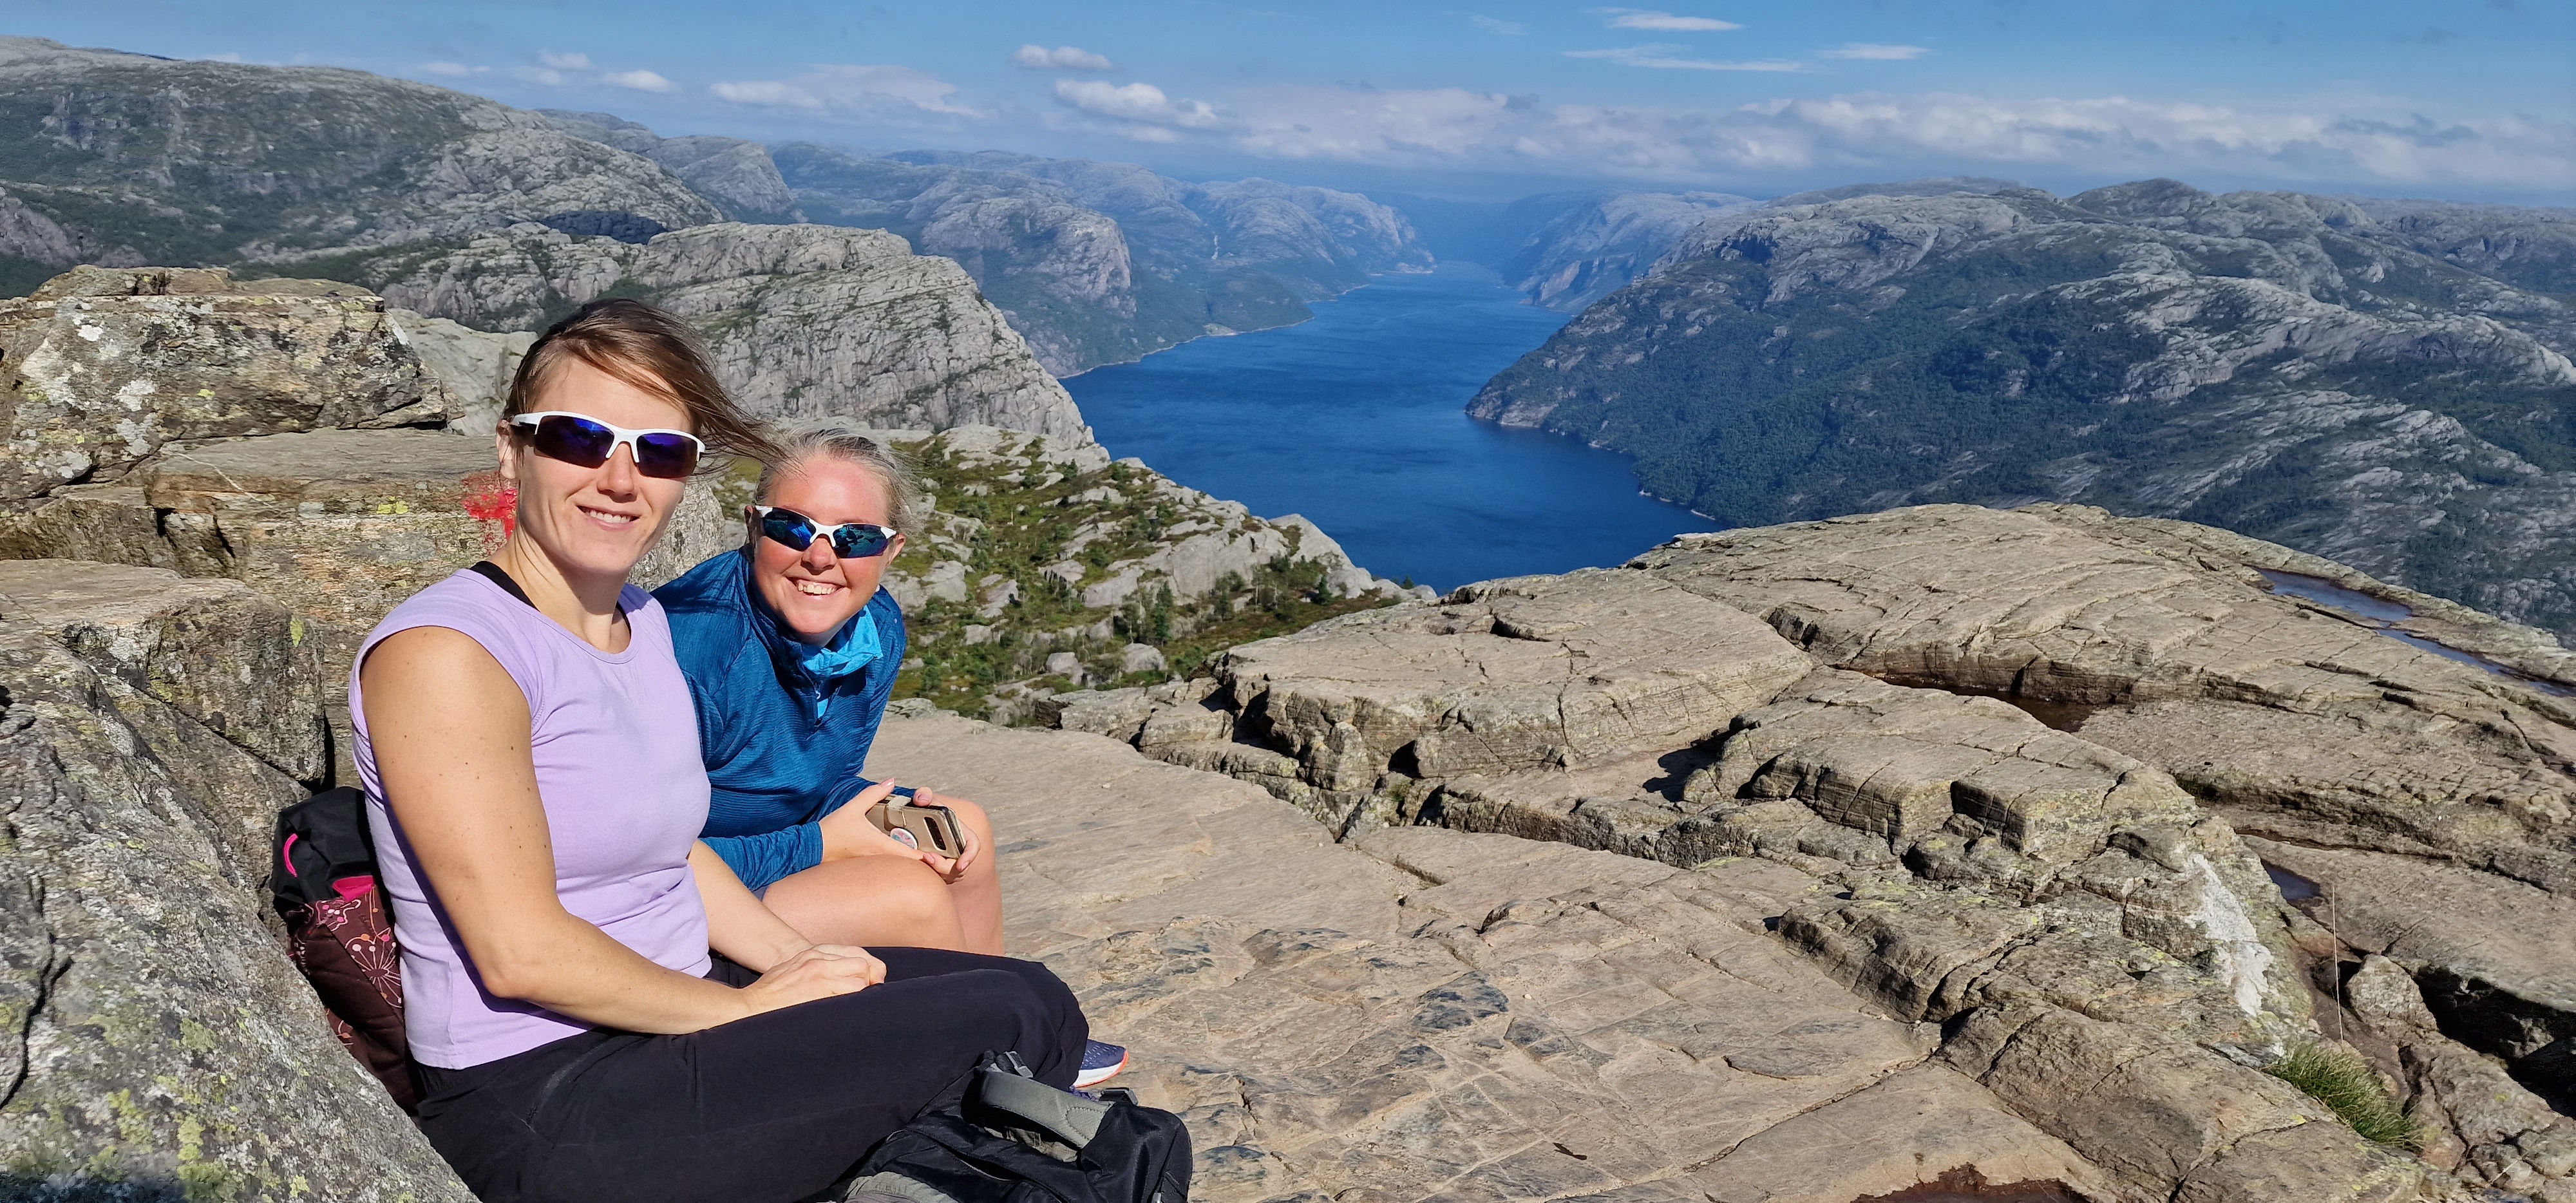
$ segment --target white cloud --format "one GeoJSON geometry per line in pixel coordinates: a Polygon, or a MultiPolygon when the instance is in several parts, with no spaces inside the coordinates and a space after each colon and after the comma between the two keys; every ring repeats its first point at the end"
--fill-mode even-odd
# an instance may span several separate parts
{"type": "Polygon", "coordinates": [[[1483,15],[1472,15],[1468,18],[1472,25],[1481,30],[1500,35],[1514,36],[1525,35],[1528,27],[1522,23],[1503,20],[1483,15]]]}
{"type": "Polygon", "coordinates": [[[1740,24],[1712,18],[1677,15],[1663,11],[1622,8],[1609,8],[1596,11],[1613,19],[1608,23],[1614,28],[1678,32],[1716,32],[1742,28],[1740,24]]]}
{"type": "Polygon", "coordinates": [[[1235,125],[1202,100],[1171,100],[1161,89],[1143,82],[1115,85],[1105,81],[1058,79],[1053,87],[1058,100],[1078,112],[1124,124],[1111,127],[1117,132],[1151,141],[1171,141],[1177,136],[1171,131],[1218,131],[1235,125]]]}
{"type": "Polygon", "coordinates": [[[1012,63],[1023,68],[1064,70],[1109,71],[1116,69],[1107,56],[1072,46],[1061,46],[1051,50],[1036,44],[1023,44],[1009,57],[1012,63]]]}
{"type": "Polygon", "coordinates": [[[592,64],[588,56],[582,52],[560,53],[549,51],[541,51],[538,56],[539,60],[544,66],[558,70],[589,70],[592,64]]]}
{"type": "Polygon", "coordinates": [[[1657,44],[1621,48],[1564,52],[1567,57],[1610,60],[1628,66],[1643,68],[1784,73],[1803,70],[1803,63],[1783,60],[1766,60],[1739,62],[1704,60],[1672,57],[1684,47],[1666,44],[1657,44]]]}
{"type": "Polygon", "coordinates": [[[605,74],[601,77],[604,82],[621,87],[653,93],[670,93],[677,90],[677,85],[659,74],[649,70],[639,69],[631,71],[605,74]]]}
{"type": "Polygon", "coordinates": [[[423,70],[432,74],[451,76],[463,76],[473,74],[475,69],[464,64],[448,61],[433,61],[423,65],[423,70]]]}
{"type": "Polygon", "coordinates": [[[1863,43],[1850,43],[1838,48],[1819,52],[1820,57],[1838,59],[1896,61],[1917,59],[1931,53],[1928,48],[1918,46],[1863,43]]]}
{"type": "Polygon", "coordinates": [[[2576,123],[2512,117],[2445,123],[2422,117],[2393,120],[2325,113],[2139,101],[2124,97],[2000,99],[1958,95],[1859,95],[1773,100],[1723,109],[1539,105],[1505,95],[1452,88],[1389,92],[1310,87],[1271,90],[1238,98],[1216,128],[1178,132],[1265,158],[1369,163],[1387,167],[1623,178],[1757,188],[1768,182],[1946,173],[2134,178],[2157,175],[2311,188],[2373,184],[2414,189],[2500,187],[2537,192],[2576,190],[2576,123]]]}
{"type": "Polygon", "coordinates": [[[719,98],[741,104],[787,108],[839,116],[913,122],[982,116],[953,98],[959,89],[926,72],[897,65],[817,65],[803,75],[786,80],[717,82],[709,88],[719,98]]]}

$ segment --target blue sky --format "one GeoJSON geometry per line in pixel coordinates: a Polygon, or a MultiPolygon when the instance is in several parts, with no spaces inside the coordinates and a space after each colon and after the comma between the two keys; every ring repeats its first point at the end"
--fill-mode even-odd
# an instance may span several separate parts
{"type": "Polygon", "coordinates": [[[1485,200],[1584,183],[1709,188],[1759,195],[1847,182],[1932,174],[2002,175],[2062,191],[2159,174],[2214,188],[2261,187],[2576,204],[2576,0],[2448,0],[2442,3],[2222,3],[2175,0],[1819,0],[1803,3],[1670,3],[1658,8],[1562,3],[1158,0],[1140,3],[673,4],[455,0],[434,4],[100,0],[80,4],[4,2],[0,30],[165,55],[347,66],[470,90],[516,105],[608,110],[677,133],[817,140],[875,148],[989,148],[1134,161],[1193,178],[1242,174],[1485,200]]]}

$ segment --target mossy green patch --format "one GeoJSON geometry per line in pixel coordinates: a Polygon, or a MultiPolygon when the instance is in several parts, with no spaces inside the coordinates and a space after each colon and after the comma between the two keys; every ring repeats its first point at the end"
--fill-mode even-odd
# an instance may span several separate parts
{"type": "Polygon", "coordinates": [[[2266,1070],[2324,1104],[2359,1134],[2371,1141],[2410,1152],[2421,1148],[2425,1134],[2407,1117],[2375,1072],[2356,1054],[2312,1043],[2294,1048],[2287,1056],[2266,1070]]]}

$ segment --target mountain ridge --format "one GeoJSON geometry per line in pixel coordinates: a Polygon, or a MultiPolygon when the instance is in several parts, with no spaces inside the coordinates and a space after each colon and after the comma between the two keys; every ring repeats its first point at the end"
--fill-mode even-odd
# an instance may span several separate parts
{"type": "MultiPolygon", "coordinates": [[[[2576,387],[2568,298],[2517,287],[2414,248],[2434,235],[2380,226],[2356,203],[2293,193],[2213,194],[2155,179],[2060,198],[2034,189],[1908,197],[1883,193],[1761,211],[1743,223],[1709,222],[1677,242],[1648,276],[1603,300],[1486,386],[1468,412],[1507,425],[1539,427],[1632,454],[1647,490],[1738,526],[1932,502],[2067,502],[2217,525],[2345,562],[2388,579],[2559,631],[2576,634],[2576,607],[2556,598],[2576,577],[2576,539],[2556,516],[2576,494],[2576,387]]],[[[2550,233],[2542,218],[2503,217],[2550,233]]]]}

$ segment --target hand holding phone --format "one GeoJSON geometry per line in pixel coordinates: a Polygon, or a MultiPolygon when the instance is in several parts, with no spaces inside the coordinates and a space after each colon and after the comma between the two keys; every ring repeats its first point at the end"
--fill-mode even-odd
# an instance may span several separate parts
{"type": "Polygon", "coordinates": [[[919,804],[913,800],[914,791],[907,787],[899,787],[892,791],[896,797],[877,804],[868,811],[869,821],[891,838],[912,848],[954,861],[967,849],[963,835],[953,810],[943,806],[919,804]]]}

